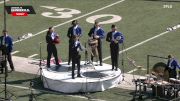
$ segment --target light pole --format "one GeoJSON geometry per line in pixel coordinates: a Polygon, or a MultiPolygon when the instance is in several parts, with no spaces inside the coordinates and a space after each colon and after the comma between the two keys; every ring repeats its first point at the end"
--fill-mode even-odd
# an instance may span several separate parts
{"type": "Polygon", "coordinates": [[[6,30],[6,7],[5,9],[6,5],[6,0],[4,0],[4,30],[6,30]]]}

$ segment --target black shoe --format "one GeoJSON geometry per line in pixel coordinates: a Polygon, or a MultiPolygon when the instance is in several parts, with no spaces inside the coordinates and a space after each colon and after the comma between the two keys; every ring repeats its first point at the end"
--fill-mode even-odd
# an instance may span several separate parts
{"type": "Polygon", "coordinates": [[[95,66],[98,66],[98,64],[95,64],[95,66]]]}
{"type": "Polygon", "coordinates": [[[11,67],[11,71],[15,71],[14,67],[11,67]]]}
{"type": "Polygon", "coordinates": [[[101,62],[100,65],[101,66],[103,66],[101,62]]]}
{"type": "Polygon", "coordinates": [[[117,69],[116,67],[115,71],[119,70],[117,69]]]}
{"type": "Polygon", "coordinates": [[[51,70],[50,69],[50,66],[47,66],[47,71],[51,70]]]}
{"type": "Polygon", "coordinates": [[[78,77],[83,77],[80,75],[80,74],[76,76],[78,77]]]}
{"type": "Polygon", "coordinates": [[[72,79],[75,79],[73,76],[72,79]]]}
{"type": "Polygon", "coordinates": [[[69,65],[70,65],[69,61],[68,64],[69,65]]]}
{"type": "Polygon", "coordinates": [[[10,73],[16,70],[13,68],[9,71],[7,72],[10,73]]]}
{"type": "Polygon", "coordinates": [[[14,72],[12,71],[14,70],[10,70],[10,71],[7,72],[9,73],[14,72]]]}
{"type": "Polygon", "coordinates": [[[61,67],[61,65],[59,64],[57,64],[56,67],[61,67]]]}

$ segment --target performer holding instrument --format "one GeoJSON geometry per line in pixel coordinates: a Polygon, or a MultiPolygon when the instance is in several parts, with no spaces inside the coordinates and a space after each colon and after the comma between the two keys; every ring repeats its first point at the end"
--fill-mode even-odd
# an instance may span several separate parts
{"type": "Polygon", "coordinates": [[[48,29],[46,37],[47,47],[47,54],[48,52],[47,61],[47,68],[50,68],[50,60],[53,53],[54,59],[55,57],[56,66],[59,67],[61,66],[58,61],[58,55],[56,45],[57,44],[61,41],[60,40],[58,34],[54,32],[54,28],[53,27],[49,27],[49,31],[48,29]]]}
{"type": "Polygon", "coordinates": [[[124,40],[124,37],[122,33],[117,31],[117,27],[114,25],[111,26],[111,30],[112,31],[108,32],[106,39],[107,42],[110,42],[110,49],[111,55],[112,69],[113,71],[114,69],[117,70],[118,68],[118,64],[119,50],[119,44],[122,44],[124,40]]]}
{"type": "MultiPolygon", "coordinates": [[[[177,72],[176,71],[180,69],[180,66],[177,60],[178,59],[175,59],[172,55],[168,55],[168,59],[167,66],[165,70],[165,71],[168,70],[169,74],[169,78],[176,78],[178,76],[180,75],[177,75],[177,72]]],[[[178,72],[179,74],[179,70],[178,72]]],[[[179,78],[177,78],[177,79],[178,79],[179,78]]]]}
{"type": "Polygon", "coordinates": [[[81,54],[80,56],[79,51],[83,50],[82,49],[81,44],[78,38],[79,37],[75,37],[74,35],[74,39],[73,44],[71,49],[72,53],[72,79],[76,79],[74,77],[75,73],[74,75],[75,67],[76,63],[77,65],[78,70],[77,68],[78,71],[77,72],[77,77],[81,77],[80,72],[80,64],[81,54]]]}
{"type": "MultiPolygon", "coordinates": [[[[105,36],[105,32],[104,31],[100,26],[99,22],[95,21],[94,27],[90,29],[90,30],[88,34],[89,37],[93,37],[94,40],[95,38],[98,42],[98,47],[97,45],[98,55],[99,53],[98,57],[99,55],[100,66],[102,66],[102,40],[105,36]]],[[[91,61],[93,61],[93,56],[91,56],[91,61]]]]}
{"type": "MultiPolygon", "coordinates": [[[[2,33],[4,35],[0,36],[0,47],[2,48],[4,44],[5,47],[3,48],[7,48],[4,50],[7,50],[3,53],[6,53],[7,57],[7,62],[8,60],[11,70],[11,72],[15,70],[14,67],[13,60],[12,62],[12,57],[11,53],[13,49],[13,38],[12,40],[11,36],[8,35],[8,31],[7,30],[3,30],[2,33]]],[[[2,74],[3,73],[3,69],[1,69],[2,74]]]]}
{"type": "Polygon", "coordinates": [[[78,25],[78,21],[77,20],[73,20],[72,22],[72,26],[70,27],[69,27],[68,31],[67,36],[69,39],[69,53],[68,60],[68,64],[69,66],[72,58],[72,54],[71,49],[72,48],[74,39],[73,40],[74,36],[78,38],[79,41],[79,39],[82,35],[82,31],[80,26],[78,25]]]}

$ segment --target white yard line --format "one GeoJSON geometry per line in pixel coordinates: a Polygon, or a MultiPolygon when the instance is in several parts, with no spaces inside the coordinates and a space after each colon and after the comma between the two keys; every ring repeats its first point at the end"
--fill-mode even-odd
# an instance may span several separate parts
{"type": "MultiPolygon", "coordinates": [[[[147,39],[132,46],[125,49],[121,51],[119,51],[119,55],[120,54],[127,51],[137,47],[146,43],[152,40],[164,35],[172,31],[166,31],[164,32],[163,32],[157,35],[147,39]]],[[[106,57],[102,60],[104,61],[111,58],[111,56],[107,56],[109,57],[106,57]]],[[[137,71],[137,69],[133,69],[135,70],[132,70],[126,73],[131,73],[135,71],[137,71]]]]}
{"type": "Polygon", "coordinates": [[[32,58],[38,55],[39,54],[35,54],[28,56],[28,58],[32,58]]]}
{"type": "MultiPolygon", "coordinates": [[[[113,6],[120,3],[124,2],[126,0],[121,0],[116,2],[103,7],[93,11],[80,16],[67,21],[63,23],[61,23],[57,25],[53,26],[56,28],[71,22],[74,20],[76,20],[87,16],[97,12],[105,9],[113,6]]],[[[49,29],[44,29],[46,30],[43,30],[37,33],[32,35],[32,36],[25,39],[18,40],[12,43],[17,43],[22,41],[33,37],[43,33],[47,31],[49,29]]]]}
{"type": "Polygon", "coordinates": [[[19,51],[13,51],[11,54],[13,55],[17,53],[19,53],[19,51]]]}
{"type": "MultiPolygon", "coordinates": [[[[154,39],[166,34],[170,32],[171,31],[166,31],[164,32],[159,34],[155,36],[145,40],[136,44],[121,51],[118,53],[120,54],[127,51],[137,47],[146,43],[154,39]]],[[[136,69],[134,69],[128,72],[126,73],[132,73],[138,70],[136,69]]],[[[111,58],[111,56],[107,56],[109,57],[106,57],[102,60],[104,61],[111,58]]]]}
{"type": "MultiPolygon", "coordinates": [[[[166,31],[164,32],[163,32],[157,35],[147,39],[132,46],[125,49],[121,51],[119,51],[119,55],[120,54],[127,51],[137,47],[146,43],[152,40],[164,35],[170,32],[171,31],[166,31]]],[[[111,56],[107,56],[109,57],[105,57],[103,60],[103,61],[107,60],[111,58],[111,56]]]]}
{"type": "MultiPolygon", "coordinates": [[[[0,1],[0,4],[3,4],[4,2],[4,1],[0,1]]],[[[7,2],[11,0],[9,0],[5,0],[6,3],[7,2]]]]}
{"type": "MultiPolygon", "coordinates": [[[[28,91],[29,87],[18,86],[7,84],[7,86],[12,87],[23,89],[27,89],[28,91]]],[[[0,84],[0,85],[4,86],[4,84],[0,84]]],[[[35,90],[34,88],[33,90],[35,90]]]]}

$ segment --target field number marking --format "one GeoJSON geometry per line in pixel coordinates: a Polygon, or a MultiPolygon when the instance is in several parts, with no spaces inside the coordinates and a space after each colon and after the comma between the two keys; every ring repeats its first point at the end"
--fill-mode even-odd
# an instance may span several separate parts
{"type": "MultiPolygon", "coordinates": [[[[84,14],[80,16],[74,18],[62,23],[60,23],[56,25],[54,25],[54,28],[57,28],[66,24],[70,23],[74,20],[76,20],[86,17],[90,15],[98,12],[111,7],[118,4],[122,3],[127,0],[119,0],[119,1],[109,4],[105,6],[92,11],[84,14]]],[[[48,29],[43,29],[45,30],[42,30],[36,33],[34,33],[32,37],[28,37],[27,39],[18,40],[13,42],[15,44],[26,40],[39,35],[46,32],[48,29]]]]}
{"type": "MultiPolygon", "coordinates": [[[[50,12],[46,11],[48,12],[43,12],[41,15],[45,17],[54,18],[70,18],[74,16],[72,15],[79,14],[82,12],[80,11],[75,9],[67,8],[60,8],[52,6],[40,6],[42,7],[50,10],[54,10],[54,11],[50,12]],[[55,13],[54,12],[55,10],[55,13]]],[[[100,24],[108,24],[117,22],[121,20],[122,18],[122,17],[118,15],[108,14],[99,14],[101,15],[96,15],[88,17],[86,20],[86,21],[90,23],[94,23],[94,21],[99,20],[97,19],[108,17],[113,17],[110,19],[105,21],[101,21],[100,24]]]]}
{"type": "Polygon", "coordinates": [[[113,17],[111,19],[104,21],[98,23],[103,24],[108,24],[117,22],[121,20],[122,18],[122,17],[118,15],[108,14],[102,14],[100,15],[95,15],[87,18],[86,21],[90,23],[93,23],[97,20],[101,18],[109,17],[113,17]]]}
{"type": "Polygon", "coordinates": [[[75,9],[65,8],[59,8],[52,6],[42,6],[40,7],[46,8],[52,10],[54,10],[53,12],[44,12],[41,14],[42,16],[52,18],[70,18],[74,16],[72,15],[79,14],[81,13],[81,11],[75,9]],[[56,12],[55,14],[54,11],[56,12]]]}

